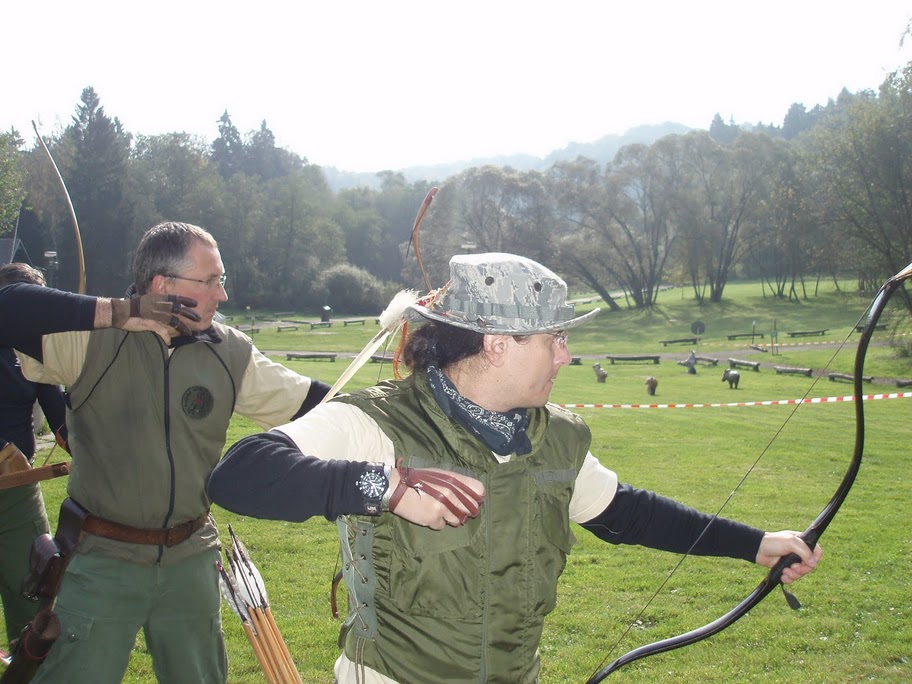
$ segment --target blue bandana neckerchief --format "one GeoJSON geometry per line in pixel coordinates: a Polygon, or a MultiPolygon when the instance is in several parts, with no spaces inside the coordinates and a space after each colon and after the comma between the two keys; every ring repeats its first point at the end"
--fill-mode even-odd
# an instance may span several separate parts
{"type": "Polygon", "coordinates": [[[521,455],[531,452],[531,444],[526,432],[529,422],[528,412],[524,409],[500,412],[484,409],[461,395],[453,384],[436,365],[431,365],[426,369],[426,374],[436,400],[445,414],[458,422],[498,455],[504,456],[514,453],[521,455]]]}

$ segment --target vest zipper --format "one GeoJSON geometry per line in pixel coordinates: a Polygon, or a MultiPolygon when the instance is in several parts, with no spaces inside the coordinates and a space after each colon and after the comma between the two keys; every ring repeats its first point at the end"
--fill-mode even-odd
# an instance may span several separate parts
{"type": "MultiPolygon", "coordinates": [[[[162,352],[164,357],[163,370],[164,368],[163,383],[164,392],[163,399],[165,441],[170,471],[169,509],[161,527],[168,528],[174,509],[176,491],[174,458],[171,447],[170,418],[170,366],[171,356],[166,349],[162,352]]],[[[159,546],[157,564],[161,561],[164,551],[164,546],[159,546]]]]}

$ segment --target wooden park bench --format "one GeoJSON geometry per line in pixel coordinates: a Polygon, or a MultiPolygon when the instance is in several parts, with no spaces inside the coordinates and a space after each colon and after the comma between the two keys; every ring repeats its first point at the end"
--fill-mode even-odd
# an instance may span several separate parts
{"type": "Polygon", "coordinates": [[[821,336],[825,335],[828,329],[818,329],[820,330],[791,331],[787,332],[787,336],[794,338],[794,337],[809,336],[821,336]]]}
{"type": "Polygon", "coordinates": [[[346,327],[349,325],[359,325],[357,324],[364,325],[366,319],[362,318],[360,319],[343,319],[343,326],[346,327]]]}
{"type": "Polygon", "coordinates": [[[783,366],[773,366],[777,374],[788,374],[803,375],[808,377],[812,377],[812,369],[810,368],[789,367],[783,366]]]}
{"type": "Polygon", "coordinates": [[[287,360],[302,359],[326,359],[334,362],[338,354],[329,352],[289,352],[286,354],[287,360]]]}
{"type": "Polygon", "coordinates": [[[660,356],[658,355],[609,355],[605,357],[610,361],[612,365],[616,362],[620,362],[629,361],[633,362],[642,361],[650,361],[655,364],[659,364],[660,356]]]}
{"type": "Polygon", "coordinates": [[[727,340],[735,340],[735,339],[751,337],[751,338],[758,337],[762,339],[764,338],[764,333],[761,332],[757,333],[740,333],[727,335],[727,340]]]}
{"type": "Polygon", "coordinates": [[[682,343],[697,344],[699,338],[693,337],[687,338],[681,338],[665,340],[661,340],[662,345],[666,346],[669,344],[682,343]]]}
{"type": "Polygon", "coordinates": [[[324,327],[331,327],[332,323],[331,321],[311,321],[307,322],[311,330],[315,328],[324,327]]]}
{"type": "MultiPolygon", "coordinates": [[[[829,380],[831,381],[842,380],[850,382],[854,382],[854,375],[850,374],[832,372],[827,374],[829,380]]],[[[862,376],[862,380],[869,383],[873,382],[873,376],[862,376]]]]}
{"type": "Polygon", "coordinates": [[[704,363],[708,365],[715,366],[718,364],[718,358],[709,357],[705,356],[695,356],[695,361],[704,363]]]}
{"type": "Polygon", "coordinates": [[[282,333],[280,332],[287,331],[294,331],[298,330],[298,325],[278,325],[277,328],[277,332],[282,333]]]}
{"type": "Polygon", "coordinates": [[[738,367],[749,368],[755,371],[760,371],[760,363],[730,358],[728,360],[730,368],[736,368],[738,367]]]}
{"type": "Polygon", "coordinates": [[[570,365],[582,365],[582,361],[581,357],[572,357],[571,360],[570,365]]]}
{"type": "Polygon", "coordinates": [[[246,325],[236,325],[236,329],[248,334],[255,334],[259,332],[260,328],[254,326],[246,325]]]}
{"type": "MultiPolygon", "coordinates": [[[[879,330],[883,330],[887,329],[887,325],[878,323],[874,327],[875,331],[879,330]]],[[[866,327],[866,324],[860,324],[855,326],[855,330],[858,332],[863,332],[866,327]]]]}

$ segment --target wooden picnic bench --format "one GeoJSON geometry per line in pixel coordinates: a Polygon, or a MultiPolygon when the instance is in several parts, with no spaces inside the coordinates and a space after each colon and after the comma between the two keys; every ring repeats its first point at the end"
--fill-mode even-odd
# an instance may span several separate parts
{"type": "Polygon", "coordinates": [[[777,374],[788,374],[803,375],[811,378],[813,370],[810,368],[790,367],[782,366],[773,366],[777,374]]]}
{"type": "Polygon", "coordinates": [[[286,354],[287,360],[300,359],[327,359],[334,362],[338,354],[329,352],[289,352],[286,354]]]}
{"type": "Polygon", "coordinates": [[[366,319],[362,318],[360,319],[343,319],[343,326],[345,327],[349,325],[359,325],[357,324],[364,325],[366,319]]]}
{"type": "Polygon", "coordinates": [[[675,339],[661,340],[662,345],[666,346],[669,344],[682,343],[697,344],[699,338],[693,337],[689,337],[687,338],[679,338],[675,339]]]}
{"type": "Polygon", "coordinates": [[[658,355],[609,355],[605,357],[610,361],[612,365],[616,362],[631,361],[631,362],[644,361],[650,361],[655,364],[659,364],[660,356],[658,355]]]}
{"type": "Polygon", "coordinates": [[[740,367],[749,368],[755,371],[760,371],[760,363],[737,359],[729,358],[728,360],[730,368],[735,368],[740,367]]]}
{"type": "Polygon", "coordinates": [[[817,330],[793,331],[786,332],[788,336],[794,338],[794,337],[809,336],[821,336],[825,335],[828,329],[821,329],[817,330]]]}
{"type": "Polygon", "coordinates": [[[764,338],[764,333],[761,332],[757,333],[740,333],[727,335],[727,340],[733,340],[741,338],[752,337],[750,338],[758,337],[762,339],[764,338]]]}

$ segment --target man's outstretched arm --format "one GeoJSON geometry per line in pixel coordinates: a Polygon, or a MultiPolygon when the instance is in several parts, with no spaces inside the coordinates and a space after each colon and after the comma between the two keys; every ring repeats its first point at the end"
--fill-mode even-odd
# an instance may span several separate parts
{"type": "Polygon", "coordinates": [[[180,297],[153,295],[122,299],[112,299],[72,293],[29,283],[15,283],[0,289],[0,346],[12,347],[38,360],[42,360],[41,337],[50,334],[73,331],[88,331],[99,328],[116,327],[131,331],[149,330],[157,333],[169,342],[183,324],[180,316],[193,320],[199,316],[188,308],[196,305],[195,301],[180,297]]]}

